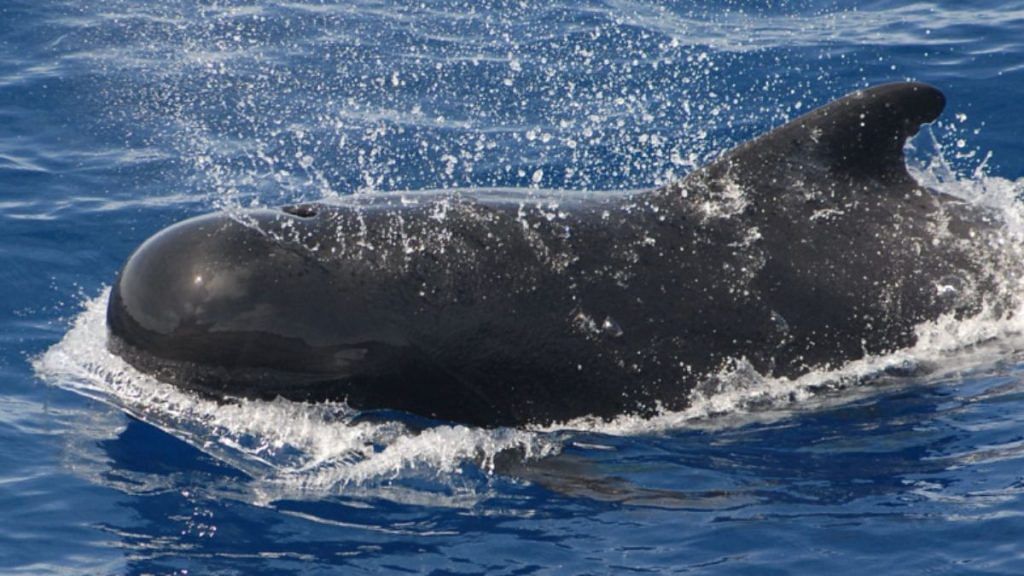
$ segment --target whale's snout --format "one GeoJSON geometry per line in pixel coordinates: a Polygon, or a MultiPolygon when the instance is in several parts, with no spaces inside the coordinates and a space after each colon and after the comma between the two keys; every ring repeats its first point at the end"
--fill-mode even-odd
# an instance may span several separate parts
{"type": "Polygon", "coordinates": [[[138,367],[190,387],[230,392],[235,387],[251,391],[254,379],[294,385],[294,380],[315,381],[346,374],[355,357],[349,343],[338,341],[348,318],[339,318],[338,310],[310,305],[314,302],[337,302],[344,299],[334,293],[323,267],[305,247],[281,239],[275,232],[301,225],[314,209],[303,209],[301,216],[271,210],[247,212],[241,222],[223,213],[191,219],[163,230],[144,243],[127,261],[111,291],[107,313],[111,349],[138,367]]]}
{"type": "Polygon", "coordinates": [[[208,334],[225,328],[224,324],[255,303],[252,279],[259,274],[258,261],[262,246],[257,237],[227,216],[216,214],[183,222],[158,233],[141,246],[126,263],[113,287],[107,313],[108,325],[112,334],[133,345],[144,346],[149,352],[170,359],[196,360],[201,351],[187,352],[180,347],[180,336],[208,334]]]}

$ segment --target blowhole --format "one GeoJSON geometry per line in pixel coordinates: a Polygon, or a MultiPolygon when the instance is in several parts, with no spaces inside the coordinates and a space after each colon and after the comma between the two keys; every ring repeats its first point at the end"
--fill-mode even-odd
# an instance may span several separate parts
{"type": "Polygon", "coordinates": [[[300,204],[287,206],[281,208],[283,212],[302,218],[310,218],[316,216],[317,212],[317,207],[313,204],[300,204]]]}

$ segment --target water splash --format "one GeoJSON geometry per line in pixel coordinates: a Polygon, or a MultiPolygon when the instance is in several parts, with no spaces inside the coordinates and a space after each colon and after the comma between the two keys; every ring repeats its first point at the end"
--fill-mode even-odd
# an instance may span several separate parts
{"type": "MultiPolygon", "coordinates": [[[[619,435],[652,434],[676,429],[733,427],[856,400],[891,385],[938,383],[1015,355],[1024,343],[1024,316],[1018,308],[983,311],[969,320],[944,317],[918,326],[916,346],[885,355],[867,357],[834,369],[817,370],[795,379],[765,377],[740,358],[692,394],[690,407],[679,412],[662,411],[654,417],[622,416],[611,421],[583,418],[540,429],[482,429],[460,426],[411,427],[396,418],[368,420],[342,403],[306,404],[280,400],[269,402],[239,399],[223,402],[202,399],[136,371],[106,349],[105,305],[109,290],[85,303],[85,308],[63,340],[35,361],[36,372],[49,382],[114,405],[185,440],[279,491],[285,489],[324,493],[351,486],[379,485],[388,480],[430,477],[434,480],[456,477],[468,466],[485,473],[493,472],[497,455],[513,453],[525,461],[555,454],[578,432],[619,435]]],[[[1015,258],[1024,250],[1024,220],[1015,199],[1024,189],[1024,182],[981,176],[979,180],[941,179],[945,165],[935,160],[916,172],[919,178],[938,185],[941,190],[1002,210],[1007,220],[1002,249],[1015,258]]],[[[1009,292],[1020,293],[1022,286],[1005,286],[1009,292]]]]}
{"type": "MultiPolygon", "coordinates": [[[[937,22],[926,5],[896,11],[839,9],[826,1],[820,10],[703,11],[689,6],[657,10],[634,2],[561,6],[529,1],[502,11],[452,1],[444,11],[358,2],[340,5],[149,2],[112,2],[102,12],[72,0],[69,10],[79,14],[54,20],[62,33],[60,67],[89,64],[100,85],[90,97],[103,101],[107,122],[123,128],[129,145],[178,161],[174,180],[193,192],[184,196],[223,209],[337,198],[355,191],[481,187],[588,190],[642,188],[675,180],[730,146],[868,81],[868,74],[838,83],[834,70],[848,71],[846,47],[872,44],[882,29],[887,41],[939,50],[954,40],[930,41],[928,27],[956,27],[959,17],[937,22]],[[817,59],[800,56],[797,47],[818,46],[817,59]],[[759,33],[734,34],[737,26],[759,33]]],[[[183,439],[262,481],[264,488],[327,491],[422,475],[443,481],[468,466],[489,471],[499,453],[518,450],[528,459],[556,453],[565,437],[554,430],[482,430],[449,425],[416,430],[398,421],[369,422],[343,404],[237,401],[222,404],[200,399],[139,373],[106,350],[103,294],[89,301],[63,340],[34,362],[37,372],[47,381],[116,406],[183,439]]],[[[582,419],[552,428],[612,434],[649,434],[683,427],[730,426],[871,393],[865,383],[885,374],[937,363],[930,381],[1013,353],[1022,315],[1001,313],[960,321],[947,317],[921,327],[915,348],[791,380],[763,378],[740,359],[695,395],[691,409],[645,419],[625,417],[609,422],[582,419]]],[[[917,139],[915,176],[928,186],[992,206],[1005,216],[1007,257],[1020,257],[1024,220],[1016,205],[1024,183],[987,175],[988,156],[971,150],[967,116],[954,110],[953,118],[917,139]]],[[[623,330],[612,318],[589,320],[613,336],[623,330]]],[[[882,62],[886,75],[898,74],[896,63],[882,62]]]]}
{"type": "Polygon", "coordinates": [[[201,398],[139,372],[106,349],[105,311],[109,290],[88,301],[63,340],[33,362],[37,373],[48,382],[117,407],[184,440],[260,481],[264,492],[330,492],[347,486],[382,483],[400,476],[443,483],[469,463],[484,471],[493,470],[495,456],[512,450],[527,460],[556,453],[560,444],[550,436],[529,431],[508,429],[488,430],[459,426],[411,427],[398,420],[369,420],[343,403],[308,404],[283,400],[265,401],[231,399],[223,402],[201,398]]]}

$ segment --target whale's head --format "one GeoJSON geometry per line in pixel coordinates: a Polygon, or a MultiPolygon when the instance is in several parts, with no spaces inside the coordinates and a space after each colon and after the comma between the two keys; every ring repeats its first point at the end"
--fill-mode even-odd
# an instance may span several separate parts
{"type": "Polygon", "coordinates": [[[230,392],[234,389],[264,390],[256,395],[274,396],[277,386],[295,387],[296,382],[310,384],[312,397],[317,382],[345,377],[354,363],[364,361],[367,351],[340,328],[353,323],[362,312],[355,306],[319,306],[315,303],[344,302],[346,295],[338,292],[322,262],[302,243],[288,239],[302,235],[303,230],[318,225],[315,210],[300,207],[282,210],[255,210],[233,215],[218,213],[194,218],[166,228],[141,245],[128,260],[112,288],[107,313],[110,348],[137,367],[180,385],[218,393],[230,392]]]}

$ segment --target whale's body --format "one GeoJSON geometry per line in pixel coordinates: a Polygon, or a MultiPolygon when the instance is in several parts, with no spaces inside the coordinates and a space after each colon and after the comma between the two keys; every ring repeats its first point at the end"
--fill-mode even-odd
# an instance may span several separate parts
{"type": "Polygon", "coordinates": [[[479,426],[541,424],[587,415],[602,417],[686,407],[693,389],[740,360],[766,375],[789,376],[912,345],[916,325],[944,314],[967,315],[977,312],[995,284],[985,246],[992,225],[985,214],[948,196],[923,189],[907,172],[902,151],[907,138],[940,114],[945,102],[940,91],[923,84],[901,82],[858,92],[812,112],[734,150],[680,183],[647,192],[541,197],[528,193],[419,193],[358,196],[336,204],[317,204],[198,217],[168,228],[144,243],[127,262],[112,290],[108,311],[111,348],[137,367],[179,385],[213,394],[306,400],[345,400],[358,409],[391,409],[479,426]]]}

